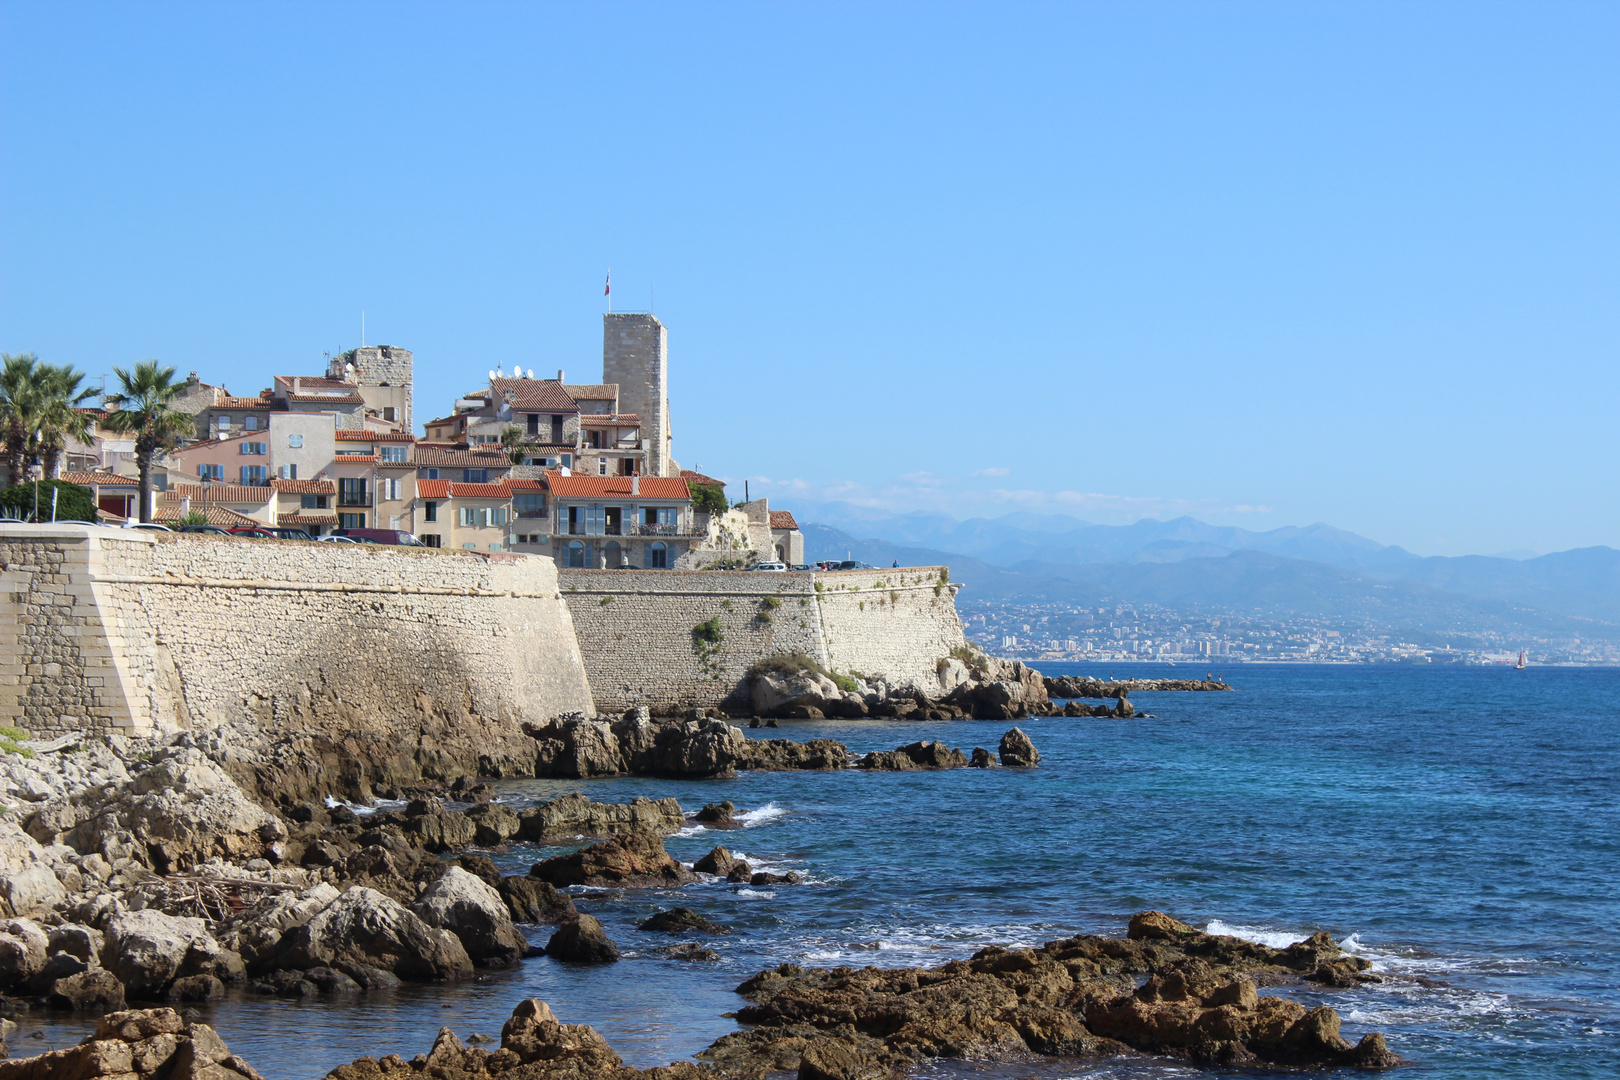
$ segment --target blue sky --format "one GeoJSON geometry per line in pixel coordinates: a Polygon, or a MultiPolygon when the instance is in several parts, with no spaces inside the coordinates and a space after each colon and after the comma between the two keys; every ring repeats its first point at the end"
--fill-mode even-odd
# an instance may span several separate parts
{"type": "Polygon", "coordinates": [[[419,420],[438,414],[496,364],[593,379],[599,371],[602,278],[612,266],[618,306],[654,307],[670,328],[676,457],[788,505],[840,498],[965,516],[1037,509],[1108,523],[1181,513],[1256,529],[1324,521],[1420,552],[1447,555],[1620,543],[1616,354],[1620,341],[1619,6],[1596,4],[322,4],[4,4],[0,14],[9,77],[0,85],[0,346],[95,372],[150,356],[249,394],[357,342],[362,308],[369,340],[415,350],[419,420]]]}

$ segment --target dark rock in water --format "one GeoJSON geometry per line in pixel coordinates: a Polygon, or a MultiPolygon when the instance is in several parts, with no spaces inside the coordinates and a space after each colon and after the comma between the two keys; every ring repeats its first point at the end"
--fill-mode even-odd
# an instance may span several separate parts
{"type": "Polygon", "coordinates": [[[757,729],[761,727],[761,722],[759,717],[752,717],[748,726],[752,729],[757,729]]]}
{"type": "Polygon", "coordinates": [[[706,805],[694,815],[694,820],[713,828],[734,828],[741,827],[741,823],[735,819],[735,804],[728,800],[717,804],[710,804],[706,805]]]}
{"type": "Polygon", "coordinates": [[[351,963],[338,964],[340,970],[352,979],[364,990],[368,992],[398,989],[401,984],[399,977],[388,971],[370,966],[351,963]]]}
{"type": "Polygon", "coordinates": [[[164,993],[164,1000],[171,1003],[194,1002],[209,1002],[223,1000],[225,996],[225,986],[219,979],[211,975],[194,975],[176,979],[164,993]]]}
{"type": "Polygon", "coordinates": [[[469,808],[463,815],[474,824],[474,843],[481,847],[494,848],[504,844],[518,833],[521,823],[518,814],[510,808],[496,803],[486,803],[469,808]]]}
{"type": "Polygon", "coordinates": [[[1118,718],[1130,718],[1135,716],[1135,708],[1129,700],[1125,691],[1121,690],[1117,697],[1115,706],[1112,715],[1118,718]]]}
{"type": "Polygon", "coordinates": [[[478,877],[457,866],[452,866],[430,885],[410,908],[426,924],[455,933],[473,964],[485,967],[510,966],[520,961],[527,950],[527,940],[515,929],[508,905],[497,890],[478,877]]]}
{"type": "Polygon", "coordinates": [[[1104,681],[1082,676],[1045,677],[1044,685],[1049,697],[1059,699],[1087,698],[1092,699],[1116,699],[1121,692],[1202,691],[1232,691],[1231,686],[1219,680],[1138,679],[1114,681],[1104,681]]]}
{"type": "Polygon", "coordinates": [[[416,799],[409,804],[401,827],[414,843],[432,853],[446,852],[472,845],[477,834],[477,824],[465,814],[449,812],[438,799],[416,799]]]}
{"type": "Polygon", "coordinates": [[[721,960],[720,954],[709,948],[693,943],[685,943],[657,948],[650,950],[656,954],[679,960],[711,962],[721,960]]]}
{"type": "Polygon", "coordinates": [[[774,719],[770,719],[765,722],[765,727],[770,728],[779,728],[780,726],[778,722],[774,719]]]}
{"type": "Polygon", "coordinates": [[[506,903],[515,923],[539,924],[558,923],[578,914],[571,898],[548,882],[520,875],[500,877],[496,889],[506,903]]]}
{"type": "Polygon", "coordinates": [[[57,979],[45,994],[46,1003],[51,1007],[92,1014],[117,1011],[126,1008],[124,986],[109,972],[99,967],[57,979]]]}
{"type": "Polygon", "coordinates": [[[620,950],[607,936],[598,920],[587,914],[581,914],[563,922],[547,942],[545,949],[547,955],[568,962],[593,964],[614,962],[620,958],[620,950]]]}
{"type": "Polygon", "coordinates": [[[746,740],[738,758],[737,768],[742,769],[768,771],[831,771],[848,767],[849,750],[842,744],[830,739],[814,739],[803,743],[782,739],[756,740],[746,740]]]}
{"type": "Polygon", "coordinates": [[[734,884],[747,884],[751,879],[753,872],[749,864],[745,860],[735,860],[730,870],[726,874],[726,882],[734,884]]]}
{"type": "Polygon", "coordinates": [[[797,884],[802,883],[802,877],[796,872],[791,872],[782,875],[766,872],[756,872],[749,877],[748,882],[751,886],[765,886],[777,884],[797,884]]]}
{"type": "Polygon", "coordinates": [[[677,799],[671,798],[656,800],[639,797],[626,804],[597,803],[578,793],[573,793],[524,810],[518,814],[519,826],[516,836],[520,840],[535,841],[562,836],[607,836],[633,833],[655,835],[673,833],[685,825],[685,818],[677,799]]]}
{"type": "Polygon", "coordinates": [[[360,993],[363,989],[360,983],[345,973],[326,967],[318,967],[306,970],[302,974],[305,979],[315,984],[322,993],[346,995],[360,993]]]}
{"type": "Polygon", "coordinates": [[[616,886],[636,888],[681,886],[694,881],[697,877],[668,855],[661,839],[656,836],[619,836],[595,844],[572,854],[554,857],[531,867],[530,876],[560,887],[572,885],[616,886]]]}
{"type": "MultiPolygon", "coordinates": [[[[16,1080],[132,1080],[137,1077],[182,1080],[256,1080],[260,1075],[246,1061],[231,1052],[213,1029],[167,1008],[115,1011],[100,1018],[93,1033],[75,1046],[1,1064],[0,1072],[16,1080]]],[[[187,1009],[187,1017],[196,1011],[187,1009]]]]}
{"type": "Polygon", "coordinates": [[[289,997],[313,997],[319,994],[319,987],[312,981],[304,978],[304,972],[299,970],[277,970],[265,974],[249,983],[248,990],[260,994],[289,997]]]}
{"type": "Polygon", "coordinates": [[[987,749],[980,747],[974,747],[969,763],[971,767],[988,769],[994,766],[995,762],[987,749]]]}
{"type": "Polygon", "coordinates": [[[726,847],[717,846],[693,864],[693,870],[722,877],[729,873],[732,867],[738,862],[726,847]]]}
{"type": "Polygon", "coordinates": [[[807,1042],[801,1053],[796,1080],[881,1080],[893,1074],[875,1057],[849,1042],[834,1038],[816,1038],[807,1042]]]}
{"type": "Polygon", "coordinates": [[[924,740],[900,747],[893,751],[875,751],[862,758],[858,764],[861,769],[879,771],[903,771],[949,769],[965,767],[969,764],[968,758],[958,750],[947,747],[942,743],[924,740]]]}
{"type": "Polygon", "coordinates": [[[682,933],[691,932],[724,935],[731,933],[730,928],[705,918],[690,908],[679,907],[664,911],[660,911],[638,924],[637,929],[644,931],[658,931],[672,933],[682,933]]]}
{"type": "Polygon", "coordinates": [[[1013,728],[1005,734],[1000,741],[998,751],[1001,765],[1008,767],[1034,767],[1040,760],[1040,755],[1027,735],[1018,728],[1013,728]]]}

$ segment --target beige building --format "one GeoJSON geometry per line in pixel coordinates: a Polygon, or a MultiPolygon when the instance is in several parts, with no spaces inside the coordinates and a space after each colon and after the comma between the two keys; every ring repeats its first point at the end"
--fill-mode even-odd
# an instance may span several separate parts
{"type": "Polygon", "coordinates": [[[447,480],[418,480],[415,485],[414,534],[425,544],[432,547],[501,552],[509,547],[509,528],[512,522],[513,494],[507,483],[464,483],[447,480]]]}

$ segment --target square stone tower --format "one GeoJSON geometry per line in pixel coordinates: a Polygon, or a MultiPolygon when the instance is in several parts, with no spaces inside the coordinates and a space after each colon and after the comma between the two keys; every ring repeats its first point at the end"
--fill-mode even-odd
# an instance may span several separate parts
{"type": "Polygon", "coordinates": [[[620,411],[640,415],[640,434],[648,443],[648,474],[658,476],[675,475],[670,445],[671,439],[668,404],[667,331],[663,324],[652,314],[610,313],[604,315],[603,382],[618,384],[620,411]]]}
{"type": "Polygon", "coordinates": [[[413,432],[412,406],[413,356],[410,350],[389,346],[369,346],[357,348],[333,358],[329,366],[328,377],[357,384],[368,408],[402,424],[401,431],[413,432]]]}

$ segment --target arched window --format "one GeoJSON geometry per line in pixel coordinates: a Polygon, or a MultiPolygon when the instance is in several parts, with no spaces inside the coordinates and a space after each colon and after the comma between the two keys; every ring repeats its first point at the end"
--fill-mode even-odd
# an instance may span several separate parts
{"type": "Polygon", "coordinates": [[[617,541],[610,541],[605,545],[604,552],[606,569],[616,569],[620,568],[623,558],[620,546],[617,541]]]}
{"type": "Polygon", "coordinates": [[[567,564],[568,568],[585,568],[585,549],[583,543],[579,541],[573,541],[568,545],[567,564]]]}
{"type": "Polygon", "coordinates": [[[668,568],[668,555],[667,546],[662,542],[654,542],[648,546],[648,568],[668,568]]]}

